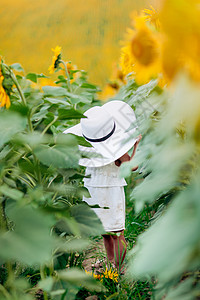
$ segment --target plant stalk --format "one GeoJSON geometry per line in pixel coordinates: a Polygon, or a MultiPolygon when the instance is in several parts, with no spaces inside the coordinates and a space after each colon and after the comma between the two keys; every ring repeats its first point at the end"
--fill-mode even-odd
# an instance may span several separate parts
{"type": "Polygon", "coordinates": [[[49,123],[45,128],[42,133],[43,136],[51,126],[52,125],[58,120],[58,116],[55,116],[53,120],[51,120],[53,121],[49,123]]]}
{"type": "Polygon", "coordinates": [[[60,63],[62,63],[64,67],[67,78],[67,83],[69,91],[71,92],[71,89],[70,78],[66,63],[62,60],[60,60],[60,63]]]}
{"type": "MultiPolygon", "coordinates": [[[[46,274],[44,270],[44,268],[42,265],[40,268],[40,275],[42,280],[44,280],[46,278],[46,274]]],[[[43,290],[43,292],[44,300],[48,300],[48,296],[47,292],[43,290]]]]}
{"type": "Polygon", "coordinates": [[[17,89],[19,93],[20,97],[22,101],[25,106],[27,105],[26,100],[19,84],[15,75],[12,71],[13,70],[10,70],[10,74],[11,78],[16,86],[17,89]]]}

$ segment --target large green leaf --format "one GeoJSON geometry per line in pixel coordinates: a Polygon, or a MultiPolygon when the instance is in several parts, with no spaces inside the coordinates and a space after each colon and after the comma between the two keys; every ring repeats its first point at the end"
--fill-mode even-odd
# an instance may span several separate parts
{"type": "Polygon", "coordinates": [[[92,275],[89,275],[87,274],[83,271],[79,269],[75,268],[72,268],[68,269],[61,271],[58,272],[58,279],[69,282],[70,283],[76,285],[80,285],[90,290],[101,291],[105,291],[105,287],[99,282],[98,282],[94,279],[92,275]]]}
{"type": "Polygon", "coordinates": [[[61,249],[66,252],[70,252],[68,253],[75,251],[73,252],[77,251],[79,252],[85,250],[91,243],[91,241],[87,239],[78,238],[74,238],[70,237],[72,238],[68,238],[66,242],[62,245],[60,249],[61,249]]]}
{"type": "Polygon", "coordinates": [[[14,229],[15,230],[0,234],[0,256],[1,260],[14,260],[19,261],[28,265],[31,265],[39,263],[44,263],[48,262],[51,258],[52,252],[54,248],[55,244],[55,240],[50,234],[53,221],[49,216],[43,214],[38,210],[28,207],[19,207],[13,206],[6,210],[10,221],[14,221],[14,229]]]}
{"type": "Polygon", "coordinates": [[[66,101],[66,100],[50,97],[46,97],[45,100],[46,101],[52,104],[56,104],[60,105],[61,103],[61,105],[70,106],[69,102],[66,101]]]}
{"type": "Polygon", "coordinates": [[[134,92],[133,93],[132,97],[129,99],[128,103],[129,105],[133,105],[137,103],[135,102],[141,101],[141,102],[145,100],[150,94],[157,85],[157,80],[151,80],[150,82],[137,88],[138,89],[134,92]]]}
{"type": "MultiPolygon", "coordinates": [[[[188,278],[184,280],[175,287],[168,289],[166,297],[163,299],[168,300],[193,300],[197,299],[196,296],[197,295],[199,294],[199,288],[197,285],[195,288],[194,283],[194,278],[188,278]]],[[[162,299],[164,297],[160,297],[159,293],[156,293],[156,300],[162,299]]],[[[158,290],[159,292],[159,287],[158,290]]]]}
{"type": "Polygon", "coordinates": [[[42,88],[44,92],[45,97],[46,96],[52,96],[56,97],[61,96],[67,96],[67,90],[65,88],[59,87],[49,86],[45,86],[42,88]]]}
{"type": "Polygon", "coordinates": [[[28,79],[36,83],[37,83],[37,79],[40,78],[48,78],[48,77],[42,74],[30,73],[29,72],[26,76],[26,79],[28,79]]]}
{"type": "Polygon", "coordinates": [[[24,194],[20,191],[17,189],[12,188],[8,187],[5,183],[4,185],[0,186],[0,194],[2,194],[10,198],[15,200],[19,200],[22,199],[24,194]]]}
{"type": "Polygon", "coordinates": [[[80,155],[77,148],[73,147],[68,147],[64,145],[56,145],[52,147],[51,147],[47,145],[40,145],[34,149],[34,152],[38,159],[44,164],[48,166],[52,166],[58,168],[77,168],[78,166],[78,162],[80,158],[80,155]]]}
{"type": "Polygon", "coordinates": [[[79,204],[81,205],[76,205],[71,208],[71,213],[72,217],[76,220],[79,225],[80,230],[82,235],[85,236],[94,236],[99,235],[105,232],[101,222],[98,218],[94,211],[88,206],[83,204],[79,204]]]}
{"type": "Polygon", "coordinates": [[[139,237],[137,246],[131,252],[135,253],[135,257],[130,264],[130,271],[134,276],[139,277],[147,276],[147,274],[156,275],[162,280],[166,282],[175,276],[180,276],[184,271],[198,268],[200,259],[199,250],[199,238],[200,220],[199,216],[200,208],[199,196],[200,192],[199,186],[199,181],[181,193],[176,198],[165,213],[146,231],[139,237]]]}
{"type": "Polygon", "coordinates": [[[13,64],[9,67],[12,67],[10,68],[19,72],[20,72],[24,71],[21,65],[22,64],[16,63],[13,64]]]}
{"type": "Polygon", "coordinates": [[[61,120],[65,120],[70,119],[68,120],[75,119],[85,118],[85,116],[80,112],[74,109],[73,108],[69,109],[60,108],[58,111],[59,119],[61,120]]]}
{"type": "Polygon", "coordinates": [[[29,73],[26,75],[26,79],[28,79],[36,83],[37,83],[37,74],[33,73],[29,73]]]}
{"type": "Polygon", "coordinates": [[[1,127],[0,135],[0,147],[7,142],[17,133],[24,130],[26,126],[26,119],[17,113],[6,111],[2,111],[4,112],[0,112],[0,129],[1,127]]]}

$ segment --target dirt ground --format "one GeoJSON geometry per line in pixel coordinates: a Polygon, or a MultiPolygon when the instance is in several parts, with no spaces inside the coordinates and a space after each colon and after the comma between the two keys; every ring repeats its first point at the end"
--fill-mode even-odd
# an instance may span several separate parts
{"type": "MultiPolygon", "coordinates": [[[[97,261],[100,260],[106,260],[106,254],[103,242],[103,239],[102,239],[98,241],[94,241],[93,245],[92,246],[86,253],[86,254],[85,258],[83,262],[83,266],[86,271],[90,272],[94,271],[94,272],[101,268],[102,267],[95,266],[97,261]]],[[[106,264],[105,262],[104,264],[106,264]]]]}

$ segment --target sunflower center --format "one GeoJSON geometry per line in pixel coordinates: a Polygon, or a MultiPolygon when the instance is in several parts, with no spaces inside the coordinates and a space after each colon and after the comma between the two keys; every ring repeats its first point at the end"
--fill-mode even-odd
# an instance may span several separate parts
{"type": "Polygon", "coordinates": [[[155,40],[152,38],[148,32],[142,31],[144,32],[140,32],[135,35],[131,42],[131,49],[132,53],[139,62],[140,63],[146,66],[147,66],[153,62],[157,56],[157,49],[155,40]]]}

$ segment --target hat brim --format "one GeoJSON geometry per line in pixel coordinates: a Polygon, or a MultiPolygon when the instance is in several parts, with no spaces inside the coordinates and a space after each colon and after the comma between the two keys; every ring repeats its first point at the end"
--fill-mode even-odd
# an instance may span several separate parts
{"type": "MultiPolygon", "coordinates": [[[[138,139],[133,137],[137,127],[135,115],[131,107],[122,101],[114,100],[104,104],[102,107],[113,117],[115,124],[115,130],[111,137],[102,142],[98,143],[94,142],[89,142],[92,146],[91,148],[89,147],[80,148],[81,152],[82,151],[88,154],[88,158],[81,158],[79,162],[80,165],[88,167],[100,167],[108,164],[113,162],[118,159],[131,149],[137,140],[138,139]],[[94,153],[102,155],[99,157],[93,157],[94,153]],[[135,127],[130,130],[128,130],[133,124],[135,121],[135,127]]],[[[82,133],[81,125],[80,123],[64,131],[64,133],[71,133],[79,136],[83,136],[82,133]]]]}
{"type": "Polygon", "coordinates": [[[127,146],[122,148],[122,152],[117,155],[114,157],[108,158],[104,157],[99,153],[92,147],[87,147],[79,146],[79,150],[80,150],[83,156],[87,156],[89,157],[81,158],[79,161],[79,165],[86,167],[101,167],[109,164],[120,158],[120,157],[126,153],[133,147],[137,140],[138,139],[133,139],[126,144],[126,145],[127,146]],[[95,152],[97,155],[97,157],[94,157],[95,152]],[[99,158],[98,156],[99,154],[99,158]]]}
{"type": "Polygon", "coordinates": [[[80,123],[76,125],[69,128],[62,132],[65,134],[66,134],[70,133],[78,136],[82,136],[82,132],[81,125],[80,123]]]}

